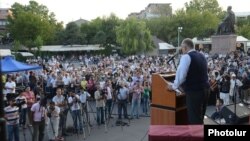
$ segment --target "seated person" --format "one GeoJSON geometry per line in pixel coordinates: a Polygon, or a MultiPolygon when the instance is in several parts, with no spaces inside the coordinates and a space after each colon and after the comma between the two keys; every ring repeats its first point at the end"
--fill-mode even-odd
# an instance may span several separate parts
{"type": "Polygon", "coordinates": [[[222,117],[221,111],[224,106],[224,101],[221,99],[219,97],[216,101],[216,111],[212,114],[211,118],[214,120],[223,118],[223,115],[222,117]]]}

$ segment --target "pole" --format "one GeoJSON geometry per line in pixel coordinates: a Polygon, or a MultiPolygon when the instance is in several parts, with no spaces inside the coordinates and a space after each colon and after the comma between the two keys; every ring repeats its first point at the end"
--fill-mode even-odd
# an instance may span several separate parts
{"type": "Polygon", "coordinates": [[[236,118],[237,116],[236,111],[237,113],[236,108],[236,99],[237,85],[236,81],[237,82],[236,80],[238,79],[235,79],[235,84],[233,94],[234,107],[234,111],[233,124],[237,124],[237,118],[236,118]]]}
{"type": "Polygon", "coordinates": [[[180,36],[179,38],[180,34],[179,36],[180,32],[180,27],[178,27],[178,48],[180,44],[179,45],[180,42],[179,40],[180,36]]]}
{"type": "Polygon", "coordinates": [[[4,109],[4,102],[3,87],[2,72],[2,63],[0,59],[0,136],[2,141],[6,141],[6,122],[4,116],[5,116],[4,109]]]}
{"type": "Polygon", "coordinates": [[[182,27],[178,27],[178,45],[176,51],[176,53],[178,53],[178,49],[180,46],[180,31],[181,33],[183,28],[182,27]]]}

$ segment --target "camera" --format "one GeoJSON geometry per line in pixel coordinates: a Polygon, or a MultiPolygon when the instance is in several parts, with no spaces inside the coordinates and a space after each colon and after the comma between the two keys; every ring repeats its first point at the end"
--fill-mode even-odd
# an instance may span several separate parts
{"type": "Polygon", "coordinates": [[[14,104],[16,106],[20,107],[26,103],[24,99],[17,99],[14,104]]]}
{"type": "Polygon", "coordinates": [[[49,109],[48,113],[47,114],[47,115],[49,118],[53,115],[50,114],[55,110],[55,107],[54,106],[50,106],[49,109]]]}

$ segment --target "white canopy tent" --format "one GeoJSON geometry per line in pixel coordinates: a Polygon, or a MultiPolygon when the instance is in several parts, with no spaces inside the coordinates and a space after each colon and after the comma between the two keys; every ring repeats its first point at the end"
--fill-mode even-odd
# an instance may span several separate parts
{"type": "Polygon", "coordinates": [[[165,50],[176,49],[174,46],[167,43],[159,43],[159,50],[165,50]]]}

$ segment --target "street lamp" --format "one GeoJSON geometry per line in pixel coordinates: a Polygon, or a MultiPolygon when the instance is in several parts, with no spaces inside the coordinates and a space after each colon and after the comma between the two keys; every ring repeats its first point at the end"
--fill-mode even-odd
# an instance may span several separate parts
{"type": "Polygon", "coordinates": [[[180,32],[182,32],[183,27],[178,27],[178,48],[180,45],[180,32]]]}

